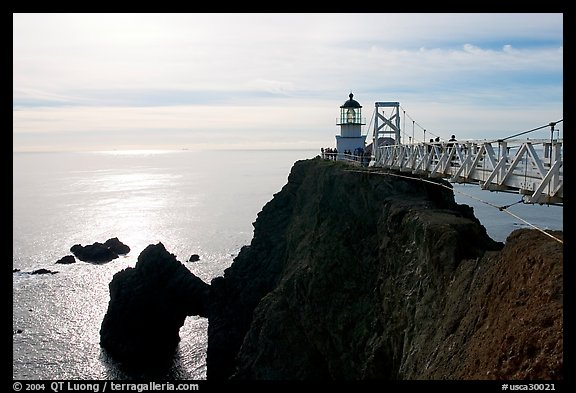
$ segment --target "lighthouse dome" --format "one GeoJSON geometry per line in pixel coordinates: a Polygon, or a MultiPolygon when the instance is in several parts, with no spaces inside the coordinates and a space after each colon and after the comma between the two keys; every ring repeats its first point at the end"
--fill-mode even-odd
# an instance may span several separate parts
{"type": "Polygon", "coordinates": [[[362,107],[357,101],[353,99],[353,95],[351,92],[349,95],[349,100],[348,100],[339,108],[362,108],[362,107]]]}

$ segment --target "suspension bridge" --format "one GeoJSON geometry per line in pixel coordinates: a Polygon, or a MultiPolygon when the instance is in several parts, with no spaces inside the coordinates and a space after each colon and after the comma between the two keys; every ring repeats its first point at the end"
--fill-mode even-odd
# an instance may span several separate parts
{"type": "Polygon", "coordinates": [[[437,138],[429,141],[415,142],[413,137],[409,137],[410,143],[402,143],[400,121],[400,106],[398,102],[376,102],[372,140],[369,161],[364,157],[344,157],[344,159],[373,167],[420,175],[432,178],[444,178],[453,183],[465,183],[478,184],[483,190],[519,193],[526,204],[549,204],[563,206],[563,139],[554,134],[559,132],[555,127],[561,120],[503,138],[494,140],[460,140],[441,141],[437,138]],[[519,136],[546,128],[550,128],[550,138],[542,139],[518,139],[519,136]]]}

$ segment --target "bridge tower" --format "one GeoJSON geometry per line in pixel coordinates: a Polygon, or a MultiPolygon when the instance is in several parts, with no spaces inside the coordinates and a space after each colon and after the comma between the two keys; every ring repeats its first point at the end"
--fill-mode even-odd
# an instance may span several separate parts
{"type": "Polygon", "coordinates": [[[397,145],[401,144],[401,130],[400,125],[399,102],[375,102],[375,115],[373,136],[372,151],[376,162],[379,158],[379,151],[376,147],[390,145],[397,145]],[[391,108],[389,115],[386,115],[385,111],[379,108],[391,108]]]}
{"type": "Polygon", "coordinates": [[[340,116],[337,123],[340,127],[340,135],[336,135],[336,147],[338,151],[338,159],[342,158],[345,150],[350,150],[353,154],[356,149],[360,149],[364,150],[366,135],[362,135],[361,130],[361,126],[367,124],[362,121],[361,106],[357,101],[353,99],[353,94],[349,93],[349,99],[340,108],[340,116]]]}

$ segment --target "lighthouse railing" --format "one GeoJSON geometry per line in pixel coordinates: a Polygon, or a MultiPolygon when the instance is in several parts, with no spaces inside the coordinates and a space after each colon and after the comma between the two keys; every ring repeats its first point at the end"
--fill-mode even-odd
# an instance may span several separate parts
{"type": "Polygon", "coordinates": [[[355,154],[341,153],[338,158],[350,164],[360,166],[368,166],[372,157],[368,154],[364,153],[360,154],[355,154]]]}

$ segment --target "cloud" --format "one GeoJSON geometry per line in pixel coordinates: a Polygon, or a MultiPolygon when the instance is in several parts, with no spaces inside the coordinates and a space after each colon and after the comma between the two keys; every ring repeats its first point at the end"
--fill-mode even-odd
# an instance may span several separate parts
{"type": "MultiPolygon", "coordinates": [[[[126,135],[139,129],[150,130],[150,144],[154,130],[208,129],[238,130],[237,134],[252,133],[273,142],[281,139],[290,126],[295,134],[316,143],[324,132],[331,141],[338,109],[351,90],[369,113],[375,101],[399,101],[415,111],[411,115],[429,124],[452,124],[455,118],[465,114],[471,117],[457,126],[465,133],[480,132],[475,122],[480,117],[492,119],[483,125],[495,133],[510,115],[524,112],[523,120],[541,122],[562,115],[563,85],[563,57],[562,14],[223,14],[13,14],[13,68],[14,148],[20,148],[17,135],[55,132],[94,133],[124,130],[126,135]]],[[[165,140],[166,132],[158,131],[158,140],[165,140]]]]}

